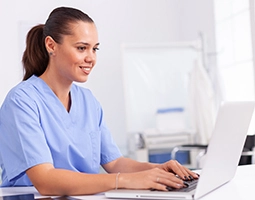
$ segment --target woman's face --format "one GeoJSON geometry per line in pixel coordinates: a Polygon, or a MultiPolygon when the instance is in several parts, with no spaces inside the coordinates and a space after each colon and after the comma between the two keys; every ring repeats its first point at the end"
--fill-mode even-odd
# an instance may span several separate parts
{"type": "Polygon", "coordinates": [[[74,81],[79,82],[83,82],[87,81],[89,75],[92,69],[96,63],[96,52],[99,47],[97,30],[94,24],[95,23],[91,23],[80,21],[79,22],[70,24],[70,30],[72,31],[72,35],[65,35],[63,36],[61,44],[56,44],[53,54],[52,62],[56,71],[56,75],[63,81],[72,82],[74,81]]]}

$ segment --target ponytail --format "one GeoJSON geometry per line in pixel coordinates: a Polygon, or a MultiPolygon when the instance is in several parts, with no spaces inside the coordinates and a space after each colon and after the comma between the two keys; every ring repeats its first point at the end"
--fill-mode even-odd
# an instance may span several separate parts
{"type": "Polygon", "coordinates": [[[28,32],[26,40],[26,48],[23,54],[23,56],[22,61],[25,73],[23,79],[24,80],[26,80],[33,75],[39,76],[43,74],[47,67],[49,60],[49,56],[47,51],[45,47],[44,39],[45,39],[43,31],[44,25],[41,24],[34,27],[28,32]]]}

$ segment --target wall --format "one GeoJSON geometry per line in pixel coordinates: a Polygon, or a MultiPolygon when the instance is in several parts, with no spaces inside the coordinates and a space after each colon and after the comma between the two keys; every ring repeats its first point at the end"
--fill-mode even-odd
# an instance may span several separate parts
{"type": "Polygon", "coordinates": [[[1,40],[0,51],[0,105],[9,90],[21,80],[22,76],[21,55],[22,57],[22,46],[24,39],[20,30],[20,24],[25,22],[34,23],[44,23],[50,11],[57,6],[65,5],[79,8],[90,15],[94,20],[99,30],[100,50],[98,53],[98,62],[87,83],[81,84],[85,87],[90,88],[101,103],[104,109],[105,115],[105,119],[117,143],[125,155],[126,149],[125,110],[123,89],[122,76],[121,43],[165,43],[175,41],[193,40],[198,38],[198,32],[202,31],[207,35],[208,47],[209,51],[214,50],[213,0],[195,0],[191,1],[181,0],[101,0],[74,0],[70,1],[66,0],[56,0],[52,1],[48,0],[41,1],[27,0],[0,0],[0,21],[1,27],[0,36],[1,40]]]}

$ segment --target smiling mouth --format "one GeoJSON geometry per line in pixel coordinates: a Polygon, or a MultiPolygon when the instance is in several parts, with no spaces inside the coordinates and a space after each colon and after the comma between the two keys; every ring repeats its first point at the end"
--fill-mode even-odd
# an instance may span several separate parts
{"type": "Polygon", "coordinates": [[[84,67],[80,66],[80,67],[83,71],[87,73],[91,71],[91,68],[89,67],[84,67]]]}

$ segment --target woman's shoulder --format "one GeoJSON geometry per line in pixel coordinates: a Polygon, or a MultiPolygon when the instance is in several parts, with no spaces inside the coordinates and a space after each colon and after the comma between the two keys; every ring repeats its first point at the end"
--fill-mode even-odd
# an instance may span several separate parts
{"type": "Polygon", "coordinates": [[[44,93],[44,89],[45,87],[40,79],[41,78],[35,77],[37,76],[33,76],[28,79],[19,83],[10,90],[6,96],[5,101],[12,100],[17,101],[15,100],[20,100],[27,101],[35,99],[37,97],[39,93],[44,93]]]}
{"type": "Polygon", "coordinates": [[[24,94],[23,95],[33,92],[34,84],[38,78],[36,77],[32,77],[28,79],[29,80],[22,81],[15,86],[9,91],[8,95],[12,95],[10,96],[16,95],[20,95],[24,94]]]}

